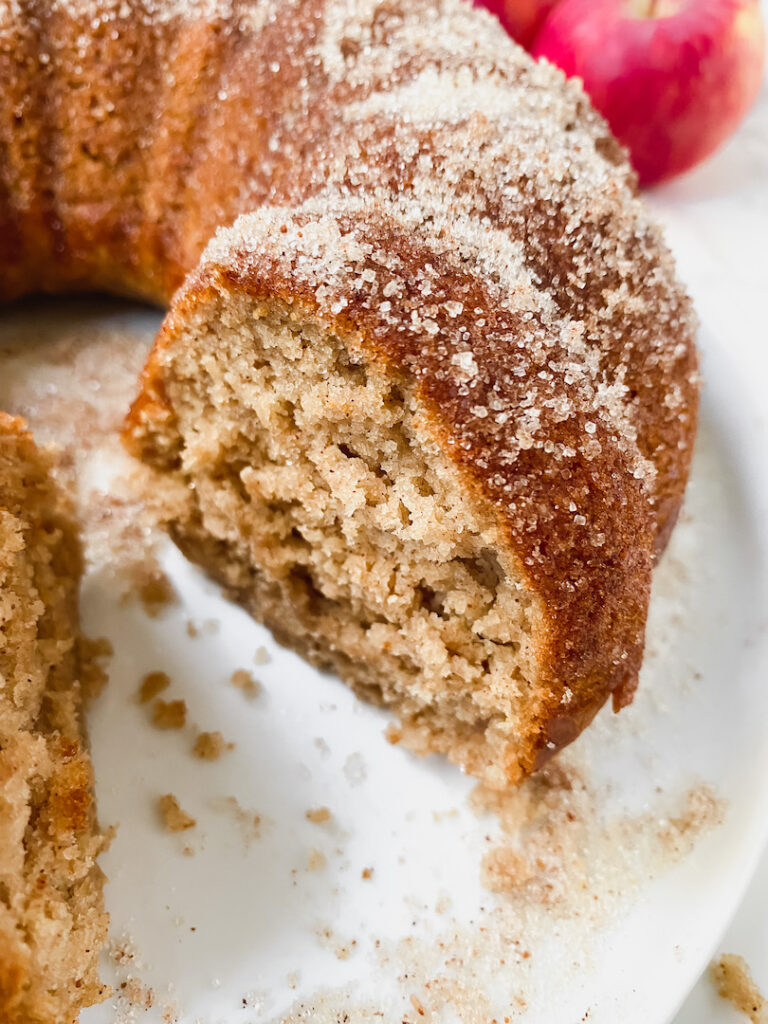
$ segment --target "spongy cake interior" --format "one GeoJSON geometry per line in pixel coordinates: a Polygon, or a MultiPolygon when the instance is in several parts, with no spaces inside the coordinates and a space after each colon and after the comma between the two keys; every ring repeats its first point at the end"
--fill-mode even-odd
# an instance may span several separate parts
{"type": "Polygon", "coordinates": [[[97,976],[98,952],[106,942],[107,920],[102,901],[103,876],[94,861],[104,842],[97,828],[91,800],[92,773],[82,734],[77,590],[81,567],[79,546],[63,500],[49,476],[47,460],[16,421],[0,415],[0,1019],[7,1024],[71,1024],[81,1008],[102,999],[106,993],[97,976]]]}
{"type": "Polygon", "coordinates": [[[503,785],[514,773],[518,721],[530,722],[537,676],[538,603],[499,537],[494,515],[471,504],[454,468],[430,437],[428,421],[406,379],[368,359],[354,339],[342,340],[293,307],[232,293],[207,297],[188,317],[164,350],[166,399],[173,412],[172,425],[141,439],[143,457],[155,460],[165,474],[154,498],[179,545],[233,591],[281,639],[317,663],[334,670],[364,696],[396,709],[406,743],[421,752],[441,751],[491,784],[503,785]],[[169,468],[178,486],[168,486],[169,468]]]}

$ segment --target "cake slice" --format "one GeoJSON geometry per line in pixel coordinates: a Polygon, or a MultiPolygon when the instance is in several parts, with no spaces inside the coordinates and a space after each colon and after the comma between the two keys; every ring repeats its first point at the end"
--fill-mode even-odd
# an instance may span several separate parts
{"type": "Polygon", "coordinates": [[[81,568],[80,548],[67,503],[49,474],[49,460],[35,445],[22,420],[0,413],[0,1021],[4,1024],[73,1024],[81,1009],[102,1000],[109,993],[98,977],[98,954],[106,943],[108,919],[103,906],[103,876],[95,860],[105,843],[97,825],[92,794],[92,770],[84,735],[77,594],[81,568]]]}
{"type": "MultiPolygon", "coordinates": [[[[360,694],[392,708],[400,721],[390,734],[420,753],[440,752],[496,788],[518,781],[578,735],[609,696],[618,708],[631,699],[640,665],[657,523],[653,501],[671,487],[663,463],[658,473],[638,444],[640,416],[622,379],[630,375],[595,352],[591,362],[570,328],[513,306],[537,300],[529,291],[507,296],[452,252],[450,234],[440,239],[332,195],[301,210],[263,209],[220,234],[175,299],[148,364],[125,434],[128,447],[152,468],[151,494],[175,541],[287,644],[318,665],[335,671],[360,694]]],[[[660,373],[651,347],[635,372],[656,375],[658,404],[677,381],[660,373]]]]}

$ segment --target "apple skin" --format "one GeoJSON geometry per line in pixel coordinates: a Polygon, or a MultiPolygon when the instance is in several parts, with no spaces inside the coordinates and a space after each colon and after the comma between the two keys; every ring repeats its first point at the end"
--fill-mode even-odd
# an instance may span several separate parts
{"type": "Polygon", "coordinates": [[[652,184],[685,172],[715,151],[731,135],[746,114],[759,89],[765,57],[765,31],[757,0],[562,0],[543,24],[530,52],[536,57],[546,57],[569,76],[578,75],[596,108],[603,114],[617,138],[628,148],[641,184],[652,184]]]}
{"type": "Polygon", "coordinates": [[[484,7],[496,15],[510,36],[521,45],[528,48],[548,15],[559,0],[474,0],[474,5],[484,7]]]}

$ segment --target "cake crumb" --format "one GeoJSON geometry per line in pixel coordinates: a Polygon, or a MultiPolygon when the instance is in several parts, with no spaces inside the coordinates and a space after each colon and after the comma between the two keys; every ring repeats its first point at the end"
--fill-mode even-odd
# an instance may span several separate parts
{"type": "Polygon", "coordinates": [[[390,723],[385,730],[385,739],[392,745],[398,745],[402,740],[402,730],[400,726],[394,723],[390,723]]]}
{"type": "Polygon", "coordinates": [[[307,868],[311,871],[321,870],[326,864],[326,858],[322,851],[316,849],[312,849],[309,854],[307,868]]]}
{"type": "Polygon", "coordinates": [[[264,646],[259,646],[254,653],[253,661],[255,665],[260,666],[270,663],[271,659],[270,654],[264,646]]]}
{"type": "Polygon", "coordinates": [[[138,693],[138,698],[140,704],[150,703],[157,695],[170,686],[171,680],[167,673],[160,671],[153,671],[146,674],[142,680],[138,693]]]}
{"type": "Polygon", "coordinates": [[[316,808],[307,810],[305,815],[307,820],[315,824],[321,824],[331,820],[331,812],[326,806],[316,808]]]}
{"type": "Polygon", "coordinates": [[[739,1011],[749,1018],[752,1024],[768,1024],[768,1003],[753,980],[748,965],[742,957],[734,954],[724,954],[710,964],[709,975],[720,997],[728,1001],[739,1011]]]}
{"type": "Polygon", "coordinates": [[[181,729],[186,724],[187,707],[184,700],[175,700],[167,702],[158,698],[153,707],[153,723],[156,728],[163,730],[181,729]]]}
{"type": "Polygon", "coordinates": [[[248,697],[252,699],[259,694],[261,687],[260,683],[254,679],[250,672],[244,669],[238,669],[232,673],[230,680],[231,684],[243,692],[248,697]]]}
{"type": "Polygon", "coordinates": [[[126,936],[118,940],[112,940],[109,947],[109,956],[116,965],[121,966],[135,965],[138,960],[138,954],[132,940],[126,936]]]}
{"type": "Polygon", "coordinates": [[[198,734],[193,749],[193,754],[201,760],[214,761],[219,759],[225,751],[234,749],[234,744],[225,742],[221,733],[217,731],[211,732],[202,732],[198,734]]]}
{"type": "Polygon", "coordinates": [[[167,831],[174,833],[183,831],[192,828],[196,825],[196,820],[181,809],[176,797],[171,794],[167,794],[158,798],[157,805],[160,816],[167,831]]]}
{"type": "Polygon", "coordinates": [[[374,871],[373,867],[367,867],[362,870],[361,874],[362,880],[369,880],[372,878],[374,871]]]}
{"type": "Polygon", "coordinates": [[[80,664],[80,680],[84,697],[88,700],[95,700],[101,693],[108,680],[108,676],[102,662],[112,657],[114,652],[112,642],[107,637],[91,638],[81,635],[78,641],[78,656],[80,664]]]}
{"type": "Polygon", "coordinates": [[[137,588],[138,596],[147,615],[153,618],[157,617],[164,609],[178,602],[178,596],[167,574],[158,567],[154,569],[148,577],[140,582],[137,588]]]}
{"type": "Polygon", "coordinates": [[[131,976],[119,984],[119,996],[133,1007],[147,1010],[154,1006],[154,993],[152,989],[144,986],[138,978],[131,976]]]}

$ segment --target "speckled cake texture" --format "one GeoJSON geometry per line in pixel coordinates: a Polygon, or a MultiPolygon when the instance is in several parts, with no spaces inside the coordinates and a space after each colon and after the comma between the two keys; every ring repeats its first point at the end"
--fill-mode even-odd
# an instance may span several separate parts
{"type": "MultiPolygon", "coordinates": [[[[457,0],[239,0],[33,2],[0,4],[0,239],[3,294],[99,287],[165,301],[193,270],[175,299],[126,430],[129,446],[153,466],[172,534],[258,615],[315,661],[333,666],[359,690],[397,708],[406,741],[422,750],[439,749],[497,786],[520,777],[576,736],[610,694],[617,708],[631,699],[640,663],[652,563],[668,537],[682,500],[696,425],[697,389],[694,318],[666,248],[639,198],[626,158],[578,85],[514,47],[490,17],[457,0]],[[277,473],[256,482],[259,468],[280,466],[280,456],[247,420],[270,432],[248,383],[247,354],[274,353],[287,375],[260,383],[295,391],[290,351],[297,337],[317,347],[317,360],[301,363],[304,374],[337,373],[322,353],[342,359],[338,383],[347,421],[355,424],[357,384],[373,404],[357,427],[408,455],[410,489],[423,453],[434,482],[430,512],[413,497],[400,524],[361,511],[337,484],[344,473],[371,508],[403,490],[396,459],[378,465],[342,436],[342,415],[330,427],[299,401],[305,423],[293,433],[276,418],[276,436],[303,438],[313,482],[301,523],[278,493],[277,473]],[[304,543],[326,553],[327,579],[340,542],[361,561],[355,576],[347,559],[344,593],[331,594],[297,554],[304,543]],[[387,548],[408,550],[408,587],[369,574],[387,567],[387,548]],[[295,540],[291,563],[269,564],[266,522],[281,524],[270,537],[295,540]],[[386,436],[374,413],[399,401],[403,414],[386,436]],[[448,594],[417,574],[452,564],[448,594]],[[352,454],[329,484],[329,451],[341,444],[352,454]],[[366,571],[364,544],[350,539],[352,525],[376,550],[366,571]],[[313,453],[310,427],[327,439],[325,455],[313,453]],[[356,620],[342,637],[333,616],[356,620]],[[420,530],[429,552],[413,549],[420,530]]],[[[298,483],[287,504],[302,506],[298,483]]]]}
{"type": "Polygon", "coordinates": [[[0,414],[0,1018],[4,1024],[74,1024],[80,1009],[103,999],[108,992],[98,979],[98,953],[106,943],[107,921],[102,898],[102,875],[94,860],[104,844],[96,823],[91,794],[92,772],[83,732],[80,652],[77,611],[80,552],[67,504],[50,478],[48,459],[35,446],[22,421],[0,414]]]}

